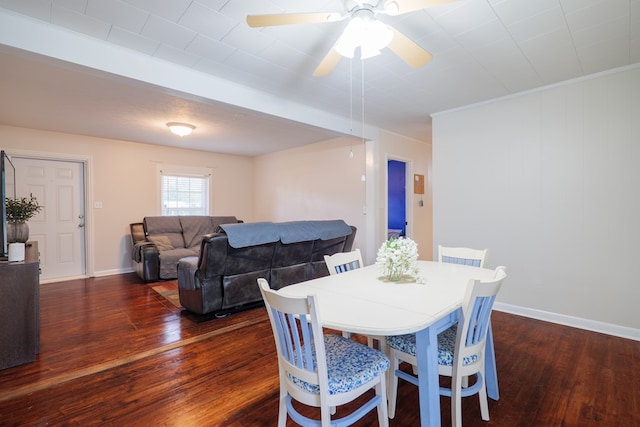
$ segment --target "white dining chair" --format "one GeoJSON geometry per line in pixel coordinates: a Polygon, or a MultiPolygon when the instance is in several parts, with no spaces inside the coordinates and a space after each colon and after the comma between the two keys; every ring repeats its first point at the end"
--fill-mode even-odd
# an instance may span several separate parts
{"type": "Polygon", "coordinates": [[[280,383],[278,427],[286,427],[287,416],[300,425],[307,426],[350,426],[376,407],[379,426],[388,426],[385,374],[390,366],[389,358],[380,351],[335,334],[324,335],[318,312],[318,301],[314,295],[303,297],[287,297],[271,289],[265,279],[259,278],[258,284],[268,312],[276,345],[280,383]],[[357,408],[340,418],[331,418],[336,412],[335,408],[348,403],[367,393],[372,388],[376,392],[357,408]],[[320,408],[320,421],[302,415],[293,404],[293,400],[306,405],[320,408]]]}
{"type": "Polygon", "coordinates": [[[356,248],[355,250],[348,252],[339,252],[332,255],[325,255],[324,260],[327,266],[330,275],[333,275],[360,268],[364,266],[360,250],[356,248]]]}
{"type": "MultiPolygon", "coordinates": [[[[324,260],[331,275],[339,274],[356,269],[361,268],[364,266],[360,250],[357,248],[349,252],[341,252],[330,255],[325,255],[324,260]]],[[[367,342],[369,347],[374,347],[374,339],[381,343],[383,342],[381,337],[375,336],[367,336],[367,342]]],[[[343,331],[342,334],[345,337],[351,337],[351,333],[348,331],[343,331]]]]}
{"type": "MultiPolygon", "coordinates": [[[[440,245],[438,247],[438,256],[439,262],[459,264],[482,268],[485,264],[487,257],[488,249],[476,249],[464,247],[447,247],[440,245]]],[[[464,378],[462,385],[463,387],[467,387],[468,379],[464,378]]],[[[449,333],[450,333],[455,335],[456,331],[454,325],[449,333]]],[[[417,367],[413,366],[413,372],[417,373],[417,367]]]]}
{"type": "Polygon", "coordinates": [[[463,247],[447,247],[440,245],[438,247],[438,258],[439,262],[460,264],[478,267],[484,267],[489,249],[475,249],[463,247]]]}
{"type": "MultiPolygon", "coordinates": [[[[440,394],[452,397],[451,408],[452,426],[462,427],[461,398],[478,393],[482,420],[489,420],[489,413],[485,377],[485,347],[492,308],[497,294],[506,275],[506,267],[497,267],[493,281],[470,280],[467,286],[457,329],[450,328],[438,335],[438,374],[451,377],[451,389],[440,387],[440,394]],[[474,384],[465,388],[463,386],[463,377],[477,376],[474,384]]],[[[394,419],[396,408],[398,377],[418,386],[417,377],[398,368],[402,361],[417,365],[415,334],[387,337],[388,350],[391,360],[391,373],[389,383],[389,417],[394,419]]]]}

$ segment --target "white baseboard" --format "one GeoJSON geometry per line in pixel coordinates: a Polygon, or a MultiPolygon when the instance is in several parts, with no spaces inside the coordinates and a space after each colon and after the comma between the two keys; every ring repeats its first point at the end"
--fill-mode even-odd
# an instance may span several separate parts
{"type": "Polygon", "coordinates": [[[624,338],[640,341],[640,329],[636,329],[597,321],[560,314],[497,302],[493,305],[495,310],[518,315],[559,324],[600,333],[607,334],[624,338]]]}
{"type": "Polygon", "coordinates": [[[124,274],[134,272],[133,266],[128,268],[114,269],[110,270],[106,270],[98,271],[94,272],[93,277],[101,277],[120,274],[124,274]]]}
{"type": "Polygon", "coordinates": [[[72,276],[56,278],[43,279],[39,280],[41,285],[46,284],[61,282],[62,281],[66,281],[80,279],[85,279],[89,277],[90,276],[83,275],[79,276],[72,276]]]}
{"type": "Polygon", "coordinates": [[[45,279],[41,278],[40,280],[40,284],[46,284],[78,279],[83,279],[91,277],[103,277],[113,275],[131,273],[135,270],[131,267],[129,268],[106,270],[96,272],[92,275],[69,276],[54,278],[45,279]]]}

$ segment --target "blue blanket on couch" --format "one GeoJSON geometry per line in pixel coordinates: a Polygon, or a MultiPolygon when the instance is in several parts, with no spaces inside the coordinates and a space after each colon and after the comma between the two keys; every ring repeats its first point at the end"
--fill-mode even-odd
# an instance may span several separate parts
{"type": "Polygon", "coordinates": [[[278,223],[266,222],[227,224],[221,224],[220,226],[227,235],[230,247],[239,248],[275,242],[279,240],[284,244],[288,244],[297,242],[321,239],[322,240],[328,240],[349,235],[352,231],[350,227],[342,220],[315,220],[311,221],[298,221],[278,223]]]}

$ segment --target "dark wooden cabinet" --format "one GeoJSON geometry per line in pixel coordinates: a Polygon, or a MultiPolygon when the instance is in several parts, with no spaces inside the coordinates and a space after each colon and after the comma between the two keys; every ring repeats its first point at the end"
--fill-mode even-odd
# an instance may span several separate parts
{"type": "Polygon", "coordinates": [[[25,262],[39,262],[40,260],[40,256],[38,246],[38,242],[36,241],[28,241],[25,245],[25,262]]]}
{"type": "Polygon", "coordinates": [[[39,262],[20,262],[14,263],[0,262],[0,369],[6,368],[34,361],[39,350],[39,262]]]}

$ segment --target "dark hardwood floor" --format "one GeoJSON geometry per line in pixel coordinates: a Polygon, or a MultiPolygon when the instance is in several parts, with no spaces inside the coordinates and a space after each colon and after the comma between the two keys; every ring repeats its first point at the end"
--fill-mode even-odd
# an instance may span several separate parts
{"type": "MultiPolygon", "coordinates": [[[[41,285],[41,351],[36,362],[0,371],[0,426],[93,426],[97,425],[142,426],[276,426],[278,386],[275,349],[269,323],[263,307],[219,318],[199,318],[175,307],[132,274],[41,285]]],[[[640,426],[640,342],[589,332],[494,311],[493,322],[501,399],[490,403],[490,422],[481,421],[477,397],[463,399],[464,426],[640,426]]],[[[390,426],[418,426],[417,388],[400,380],[397,415],[390,426]]],[[[441,398],[443,426],[450,425],[449,398],[441,398]]],[[[374,411],[359,426],[377,425],[374,411]]]]}

